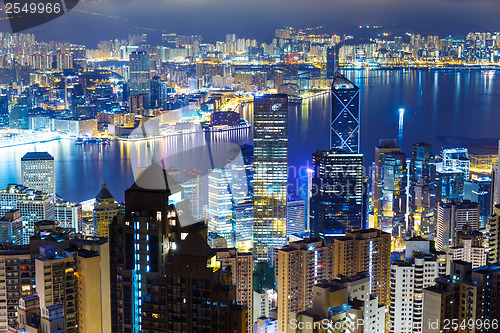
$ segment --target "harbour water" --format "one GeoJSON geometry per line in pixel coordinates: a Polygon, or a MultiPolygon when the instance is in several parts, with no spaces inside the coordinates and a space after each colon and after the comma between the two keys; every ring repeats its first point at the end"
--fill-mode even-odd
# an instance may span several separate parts
{"type": "MultiPolygon", "coordinates": [[[[399,128],[399,109],[404,107],[403,150],[409,152],[413,143],[421,141],[432,143],[436,155],[442,145],[437,136],[452,136],[478,139],[483,138],[500,139],[498,127],[500,120],[500,73],[493,75],[484,75],[478,70],[351,70],[345,75],[361,88],[361,151],[365,156],[365,166],[369,166],[374,157],[374,148],[380,138],[397,138],[399,128]]],[[[47,151],[55,157],[57,193],[67,200],[79,202],[93,197],[99,192],[102,182],[106,182],[111,192],[120,201],[124,201],[124,190],[135,181],[131,160],[148,158],[151,148],[145,141],[131,142],[112,141],[110,145],[88,144],[79,146],[67,138],[56,141],[4,148],[0,148],[0,189],[11,183],[21,182],[20,159],[28,151],[47,151]]],[[[328,149],[329,142],[330,96],[326,95],[305,99],[301,105],[289,105],[289,165],[297,168],[310,164],[311,156],[315,149],[328,149]]],[[[192,134],[182,138],[155,141],[155,151],[171,152],[191,144],[195,139],[192,134]]],[[[239,133],[233,138],[235,142],[242,143],[250,139],[249,133],[239,133]]],[[[251,107],[247,107],[241,115],[251,121],[251,107]]]]}

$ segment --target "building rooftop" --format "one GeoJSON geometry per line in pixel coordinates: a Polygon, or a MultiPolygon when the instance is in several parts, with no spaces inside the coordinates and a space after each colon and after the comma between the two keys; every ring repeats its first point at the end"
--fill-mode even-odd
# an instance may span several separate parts
{"type": "Polygon", "coordinates": [[[332,85],[332,89],[335,90],[359,90],[359,87],[358,87],[344,76],[340,74],[337,74],[333,80],[332,85]]]}
{"type": "Polygon", "coordinates": [[[54,160],[54,158],[47,152],[27,152],[21,159],[21,161],[25,161],[42,160],[54,160]]]}
{"type": "Polygon", "coordinates": [[[96,199],[100,200],[107,199],[114,199],[114,198],[107,188],[107,185],[104,183],[102,186],[102,187],[101,191],[97,194],[96,199]]]}
{"type": "Polygon", "coordinates": [[[99,253],[95,251],[85,250],[87,249],[82,249],[78,250],[78,256],[84,258],[90,258],[99,256],[99,253]]]}
{"type": "Polygon", "coordinates": [[[145,169],[137,178],[135,182],[127,191],[143,191],[161,193],[165,193],[166,195],[170,195],[178,192],[182,190],[182,188],[168,172],[160,166],[158,162],[154,159],[150,166],[145,169]]]}
{"type": "Polygon", "coordinates": [[[27,302],[31,300],[35,300],[39,298],[39,296],[37,295],[30,295],[22,297],[23,301],[27,302]]]}
{"type": "Polygon", "coordinates": [[[199,233],[195,232],[191,232],[184,240],[180,242],[175,251],[175,255],[191,256],[196,257],[209,257],[217,253],[211,248],[203,237],[199,233]]]}
{"type": "Polygon", "coordinates": [[[31,254],[29,245],[12,245],[0,244],[0,256],[11,255],[16,255],[31,254]]]}
{"type": "Polygon", "coordinates": [[[63,305],[61,303],[57,303],[55,304],[46,306],[47,310],[50,311],[55,310],[61,308],[63,308],[63,305]]]}

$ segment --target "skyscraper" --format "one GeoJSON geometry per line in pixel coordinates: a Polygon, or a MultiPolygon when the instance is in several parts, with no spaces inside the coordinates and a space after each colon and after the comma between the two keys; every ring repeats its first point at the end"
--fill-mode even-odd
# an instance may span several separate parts
{"type": "Polygon", "coordinates": [[[406,229],[406,221],[405,217],[407,209],[407,177],[406,154],[396,151],[384,154],[382,161],[382,167],[380,181],[380,197],[378,207],[378,227],[381,229],[394,235],[402,235],[405,239],[406,229]]]}
{"type": "Polygon", "coordinates": [[[500,304],[500,295],[498,291],[500,287],[500,265],[490,265],[473,269],[471,264],[460,261],[452,262],[450,276],[437,278],[435,285],[424,289],[423,296],[424,311],[422,333],[434,333],[451,331],[466,332],[493,332],[498,331],[498,316],[500,304]],[[465,329],[447,329],[446,323],[453,321],[459,324],[465,323],[465,329]],[[481,323],[481,326],[470,326],[466,323],[481,323]]]}
{"type": "Polygon", "coordinates": [[[287,206],[287,236],[291,235],[295,233],[300,233],[305,231],[306,216],[305,218],[306,210],[305,201],[297,198],[292,197],[288,199],[287,206]]]}
{"type": "Polygon", "coordinates": [[[481,208],[480,219],[480,229],[486,228],[492,213],[492,201],[493,195],[492,178],[488,177],[478,177],[464,183],[464,200],[468,200],[479,203],[481,208]]]}
{"type": "Polygon", "coordinates": [[[313,193],[311,199],[311,231],[314,236],[324,236],[340,234],[355,228],[361,229],[363,225],[363,212],[365,208],[363,204],[363,155],[354,153],[345,152],[338,150],[317,150],[313,155],[313,163],[315,172],[312,180],[313,184],[313,193]]]}
{"type": "MultiPolygon", "coordinates": [[[[97,332],[106,332],[111,330],[110,309],[110,301],[109,250],[109,242],[101,244],[91,244],[90,247],[96,247],[100,251],[93,251],[82,249],[75,253],[76,276],[77,298],[77,306],[78,332],[92,333],[97,332]]],[[[84,245],[89,246],[89,244],[84,245]]]]}
{"type": "Polygon", "coordinates": [[[209,201],[208,208],[209,215],[208,228],[209,232],[225,238],[229,248],[235,246],[235,228],[233,212],[233,208],[234,204],[230,186],[232,179],[231,171],[224,169],[212,169],[208,176],[208,197],[209,201]]]}
{"type": "Polygon", "coordinates": [[[9,98],[7,95],[3,94],[1,95],[0,96],[0,126],[8,126],[9,124],[9,98]]]}
{"type": "Polygon", "coordinates": [[[23,243],[22,234],[22,220],[21,211],[18,209],[13,209],[5,213],[6,216],[0,217],[0,244],[7,244],[20,245],[23,243]]]}
{"type": "Polygon", "coordinates": [[[434,157],[432,154],[432,145],[424,143],[413,144],[410,164],[409,179],[409,208],[408,229],[412,234],[417,235],[423,234],[425,235],[432,234],[433,231],[435,207],[435,169],[434,157]]]}
{"type": "Polygon", "coordinates": [[[144,107],[149,109],[149,105],[151,97],[150,74],[150,58],[147,52],[141,51],[135,51],[130,54],[130,61],[129,65],[130,75],[129,86],[130,92],[130,96],[144,95],[144,107]]]}
{"type": "Polygon", "coordinates": [[[339,149],[348,152],[359,153],[360,129],[360,101],[359,88],[353,83],[343,76],[337,73],[333,79],[332,88],[332,110],[330,122],[331,132],[331,141],[330,148],[334,149],[339,149]]]}
{"type": "Polygon", "coordinates": [[[21,162],[22,184],[25,186],[38,191],[41,191],[52,197],[53,202],[55,202],[56,195],[55,174],[54,159],[48,152],[28,152],[21,158],[21,162]]]}
{"type": "Polygon", "coordinates": [[[15,325],[18,321],[17,310],[20,298],[34,294],[33,282],[35,275],[35,270],[29,246],[4,246],[0,251],[0,261],[2,265],[0,268],[0,275],[8,278],[0,280],[0,289],[6,291],[0,294],[0,303],[4,307],[0,315],[0,331],[7,332],[9,326],[15,325]]]}
{"type": "Polygon", "coordinates": [[[238,273],[236,268],[232,273],[223,271],[215,250],[211,249],[204,238],[198,232],[190,232],[183,241],[179,242],[175,251],[170,252],[165,259],[165,275],[155,279],[148,283],[149,294],[144,299],[142,310],[139,314],[142,318],[142,328],[140,332],[160,333],[165,332],[202,332],[243,333],[247,331],[246,312],[246,306],[237,304],[237,288],[231,284],[232,279],[231,275],[238,273]]]}
{"type": "MultiPolygon", "coordinates": [[[[477,233],[480,238],[480,243],[475,245],[478,237],[473,237],[472,235],[467,239],[463,237],[458,239],[457,240],[456,245],[447,249],[447,262],[449,267],[452,261],[456,261],[458,260],[466,262],[471,263],[473,269],[476,268],[481,267],[486,265],[488,260],[488,249],[483,246],[482,232],[474,231],[473,232],[477,233]]],[[[462,230],[473,229],[467,226],[466,225],[462,230]]],[[[460,233],[465,234],[464,231],[460,233]]]]}
{"type": "Polygon", "coordinates": [[[65,328],[64,332],[73,333],[77,333],[77,327],[76,298],[77,295],[75,269],[75,260],[72,253],[63,251],[65,252],[41,256],[35,259],[36,289],[43,292],[38,293],[40,304],[40,309],[61,304],[64,312],[65,328]]]}
{"type": "Polygon", "coordinates": [[[488,254],[488,262],[493,263],[500,262],[500,204],[494,205],[494,207],[490,222],[490,235],[488,241],[488,243],[490,250],[488,254]]]}
{"type": "Polygon", "coordinates": [[[217,260],[221,263],[221,267],[224,273],[231,274],[232,281],[232,285],[236,286],[236,303],[239,305],[246,306],[247,310],[247,332],[251,332],[251,328],[253,323],[252,319],[253,303],[253,290],[252,281],[253,275],[252,275],[254,266],[252,254],[247,252],[240,252],[235,248],[230,248],[226,249],[216,249],[217,253],[217,260]]]}
{"type": "Polygon", "coordinates": [[[338,68],[338,50],[337,45],[335,45],[327,48],[327,65],[326,63],[327,77],[329,79],[333,79],[338,68]]]}
{"type": "MultiPolygon", "coordinates": [[[[125,191],[125,207],[118,214],[109,227],[111,287],[111,306],[112,332],[142,332],[143,313],[142,308],[143,300],[162,301],[151,296],[152,284],[156,279],[165,277],[167,256],[178,247],[178,243],[192,230],[206,234],[205,222],[182,225],[179,217],[182,212],[176,210],[176,199],[181,197],[182,186],[178,186],[170,175],[155,162],[146,169],[129,189],[125,191]]],[[[207,265],[206,256],[198,258],[207,265]]],[[[178,261],[182,262],[183,258],[178,256],[178,261]]],[[[202,248],[207,248],[206,241],[202,248]]],[[[189,252],[189,244],[186,251],[189,252]]]]}
{"type": "Polygon", "coordinates": [[[234,211],[235,234],[236,236],[236,247],[241,251],[245,250],[246,251],[252,248],[253,238],[254,204],[252,199],[246,199],[248,200],[241,201],[235,206],[234,211]]]}
{"type": "Polygon", "coordinates": [[[313,293],[312,307],[301,312],[290,312],[290,320],[286,332],[289,333],[297,333],[307,331],[317,331],[309,328],[326,328],[317,330],[321,332],[371,333],[385,333],[385,322],[386,310],[384,305],[379,304],[379,299],[374,295],[369,295],[369,278],[364,274],[360,274],[353,277],[336,279],[330,281],[324,280],[312,287],[313,293]]]}
{"type": "Polygon", "coordinates": [[[383,160],[384,154],[392,152],[397,152],[402,150],[397,146],[397,139],[379,139],[379,145],[375,147],[375,160],[373,164],[372,179],[372,204],[374,216],[374,228],[381,228],[379,224],[380,213],[381,205],[380,201],[382,194],[383,185],[381,180],[382,176],[383,160]]]}
{"type": "Polygon", "coordinates": [[[195,221],[200,221],[203,217],[203,211],[202,188],[202,184],[200,178],[200,172],[194,170],[190,170],[185,172],[187,179],[186,181],[182,182],[182,200],[189,200],[191,212],[195,221]]]}
{"type": "Polygon", "coordinates": [[[288,96],[278,94],[255,97],[254,102],[254,213],[254,260],[259,261],[266,261],[272,263],[274,258],[273,249],[283,246],[286,241],[286,217],[287,183],[288,174],[287,169],[288,139],[288,96]]]}
{"type": "Polygon", "coordinates": [[[76,233],[83,231],[82,205],[65,201],[56,203],[54,207],[54,220],[58,225],[60,227],[65,228],[69,228],[73,229],[76,233]]]}

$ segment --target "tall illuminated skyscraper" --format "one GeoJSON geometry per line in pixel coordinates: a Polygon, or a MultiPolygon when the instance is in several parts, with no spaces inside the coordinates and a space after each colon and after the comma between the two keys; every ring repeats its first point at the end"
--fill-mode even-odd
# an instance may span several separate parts
{"type": "Polygon", "coordinates": [[[244,250],[248,250],[252,247],[253,239],[254,204],[252,199],[246,199],[248,200],[240,201],[234,208],[234,220],[235,226],[236,246],[240,251],[244,250]]]}
{"type": "Polygon", "coordinates": [[[274,258],[273,249],[284,246],[286,241],[286,219],[287,185],[288,123],[288,95],[275,94],[255,97],[254,102],[254,211],[254,260],[259,261],[265,261],[273,263],[274,258]]]}
{"type": "Polygon", "coordinates": [[[406,190],[407,184],[407,177],[406,154],[397,151],[384,154],[382,161],[381,180],[381,194],[379,204],[378,219],[380,228],[385,231],[393,234],[393,236],[398,235],[402,235],[403,240],[406,230],[406,222],[405,217],[407,209],[407,194],[406,190]]]}
{"type": "Polygon", "coordinates": [[[335,46],[331,46],[327,48],[327,78],[329,79],[333,79],[338,67],[338,50],[336,44],[335,46]]]}
{"type": "Polygon", "coordinates": [[[53,201],[55,202],[56,187],[55,182],[55,176],[54,159],[48,152],[27,152],[21,159],[22,185],[38,191],[41,191],[52,197],[53,201]]]}
{"type": "Polygon", "coordinates": [[[426,235],[431,233],[434,225],[435,201],[435,175],[436,171],[434,160],[432,153],[432,145],[424,143],[418,143],[413,145],[410,166],[409,183],[409,209],[408,230],[417,235],[424,234],[426,235]]]}
{"type": "Polygon", "coordinates": [[[187,180],[182,183],[182,196],[183,200],[189,200],[191,212],[194,219],[197,221],[201,220],[203,216],[202,184],[200,178],[200,172],[195,170],[191,170],[185,172],[187,180]]]}
{"type": "Polygon", "coordinates": [[[234,204],[230,186],[232,179],[231,171],[224,169],[212,169],[208,176],[208,198],[209,202],[208,207],[209,216],[208,227],[209,232],[225,238],[229,248],[235,246],[235,228],[233,212],[233,208],[234,204]]]}
{"type": "Polygon", "coordinates": [[[289,197],[287,204],[287,235],[289,236],[295,233],[300,233],[305,231],[306,225],[306,216],[305,218],[306,210],[305,201],[294,197],[289,197]]]}
{"type": "Polygon", "coordinates": [[[247,323],[247,332],[251,332],[251,328],[253,323],[252,318],[252,302],[253,290],[252,283],[253,277],[252,273],[254,268],[253,257],[249,252],[241,252],[234,248],[230,248],[226,249],[216,249],[217,253],[217,259],[220,263],[223,270],[226,274],[231,272],[232,283],[236,288],[236,303],[247,307],[246,319],[247,323]]]}
{"type": "Polygon", "coordinates": [[[431,253],[421,252],[413,255],[409,260],[401,261],[398,260],[392,263],[391,267],[390,292],[390,308],[389,315],[391,323],[389,333],[402,332],[421,332],[424,324],[422,320],[423,304],[422,305],[423,289],[434,285],[435,278],[446,275],[446,253],[431,253]]]}
{"type": "Polygon", "coordinates": [[[339,149],[348,152],[359,153],[360,129],[360,100],[359,87],[337,72],[333,80],[332,87],[332,110],[330,122],[331,124],[331,149],[339,149]]]}
{"type": "Polygon", "coordinates": [[[381,139],[378,146],[375,149],[375,161],[373,165],[372,182],[372,204],[374,216],[374,228],[382,228],[379,224],[379,219],[381,207],[382,190],[383,190],[382,178],[383,160],[384,154],[392,152],[398,152],[402,150],[397,146],[397,139],[381,139]]]}
{"type": "Polygon", "coordinates": [[[363,226],[363,213],[364,209],[363,200],[363,154],[350,153],[337,150],[317,150],[313,155],[313,163],[315,172],[312,180],[313,184],[313,194],[311,198],[311,233],[316,236],[326,236],[330,235],[341,234],[352,229],[361,229],[363,226]]]}
{"type": "Polygon", "coordinates": [[[490,222],[490,235],[488,239],[488,243],[490,250],[488,256],[488,261],[492,263],[496,263],[500,261],[500,205],[494,205],[493,211],[490,222]]]}
{"type": "Polygon", "coordinates": [[[129,86],[130,92],[130,96],[144,95],[144,104],[145,108],[149,108],[149,104],[151,96],[150,75],[150,58],[147,52],[141,51],[135,51],[130,54],[130,61],[129,65],[130,75],[129,86]]]}

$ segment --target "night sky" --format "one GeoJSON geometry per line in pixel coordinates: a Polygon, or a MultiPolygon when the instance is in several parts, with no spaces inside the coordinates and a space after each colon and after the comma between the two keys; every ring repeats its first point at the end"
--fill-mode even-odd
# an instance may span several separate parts
{"type": "MultiPolygon", "coordinates": [[[[500,31],[500,1],[496,0],[353,0],[172,0],[83,0],[69,13],[53,21],[27,31],[37,34],[38,40],[63,40],[87,44],[91,47],[95,47],[98,41],[117,38],[124,39],[130,34],[147,32],[153,45],[159,42],[162,31],[184,34],[201,34],[206,41],[224,40],[226,33],[236,33],[239,37],[256,38],[260,41],[269,42],[273,38],[274,30],[283,26],[293,26],[299,28],[325,26],[320,32],[361,35],[358,25],[383,25],[381,32],[395,32],[400,34],[406,31],[425,34],[454,35],[464,34],[470,31],[500,31]]],[[[1,31],[9,31],[8,21],[2,20],[0,24],[1,31]]]]}

